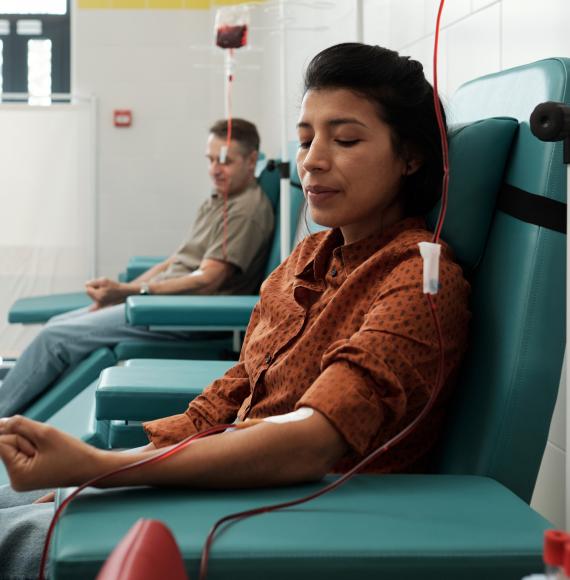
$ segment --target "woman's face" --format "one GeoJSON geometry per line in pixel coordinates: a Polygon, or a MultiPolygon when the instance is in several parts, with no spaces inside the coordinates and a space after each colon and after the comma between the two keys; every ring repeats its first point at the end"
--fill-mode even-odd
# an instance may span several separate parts
{"type": "Polygon", "coordinates": [[[405,161],[394,152],[389,126],[380,119],[374,106],[370,101],[346,89],[308,90],[304,97],[299,122],[297,126],[300,145],[297,156],[297,165],[305,196],[308,202],[313,220],[320,225],[341,228],[345,243],[351,243],[390,226],[404,217],[403,207],[399,195],[400,184],[403,176],[416,170],[419,164],[414,160],[405,161]]]}

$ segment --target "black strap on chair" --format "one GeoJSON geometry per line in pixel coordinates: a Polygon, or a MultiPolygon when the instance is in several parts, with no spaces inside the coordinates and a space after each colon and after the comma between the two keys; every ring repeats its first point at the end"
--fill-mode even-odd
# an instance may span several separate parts
{"type": "Polygon", "coordinates": [[[550,229],[561,233],[566,234],[567,230],[566,215],[566,204],[561,202],[531,193],[506,183],[504,183],[497,199],[497,209],[502,211],[522,221],[550,229]]]}

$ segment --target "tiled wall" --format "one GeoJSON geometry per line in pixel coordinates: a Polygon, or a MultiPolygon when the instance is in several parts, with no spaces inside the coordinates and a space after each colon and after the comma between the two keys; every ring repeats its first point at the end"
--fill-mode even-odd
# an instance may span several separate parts
{"type": "Polygon", "coordinates": [[[220,6],[238,4],[243,4],[246,0],[77,0],[78,7],[82,9],[115,9],[119,10],[128,9],[173,10],[208,10],[213,6],[220,6]]]}
{"type": "MultiPolygon", "coordinates": [[[[438,72],[440,90],[444,96],[450,96],[463,82],[482,75],[543,58],[555,56],[570,56],[570,1],[561,0],[447,0],[443,13],[438,72]]],[[[430,80],[433,76],[432,55],[438,0],[364,0],[364,40],[390,47],[421,61],[430,80]]],[[[564,526],[566,519],[565,495],[566,443],[566,390],[564,377],[551,427],[550,434],[533,500],[533,506],[555,524],[564,526]]]]}

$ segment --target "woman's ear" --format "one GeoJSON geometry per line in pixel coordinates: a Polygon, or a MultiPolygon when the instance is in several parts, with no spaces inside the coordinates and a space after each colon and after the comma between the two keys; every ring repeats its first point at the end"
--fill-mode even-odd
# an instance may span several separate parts
{"type": "Polygon", "coordinates": [[[405,164],[404,175],[407,176],[414,174],[415,172],[419,170],[423,163],[423,161],[418,157],[413,157],[406,160],[405,164]]]}
{"type": "Polygon", "coordinates": [[[415,150],[415,147],[407,145],[404,150],[402,158],[404,162],[404,167],[402,175],[407,176],[411,175],[418,171],[423,164],[423,159],[419,152],[415,150]]]}

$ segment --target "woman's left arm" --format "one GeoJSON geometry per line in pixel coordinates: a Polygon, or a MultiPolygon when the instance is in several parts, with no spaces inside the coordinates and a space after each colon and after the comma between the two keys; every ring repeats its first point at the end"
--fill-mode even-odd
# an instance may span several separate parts
{"type": "MultiPolygon", "coordinates": [[[[315,410],[312,415],[299,421],[278,424],[261,422],[247,428],[208,437],[194,442],[173,456],[160,462],[142,466],[102,481],[100,487],[132,485],[180,486],[210,488],[243,488],[290,484],[321,479],[346,452],[347,446],[342,437],[323,415],[315,410]]],[[[0,421],[0,457],[6,466],[12,486],[16,491],[78,485],[93,478],[162,452],[152,450],[129,454],[98,450],[54,428],[23,417],[15,417],[0,421]]]]}

